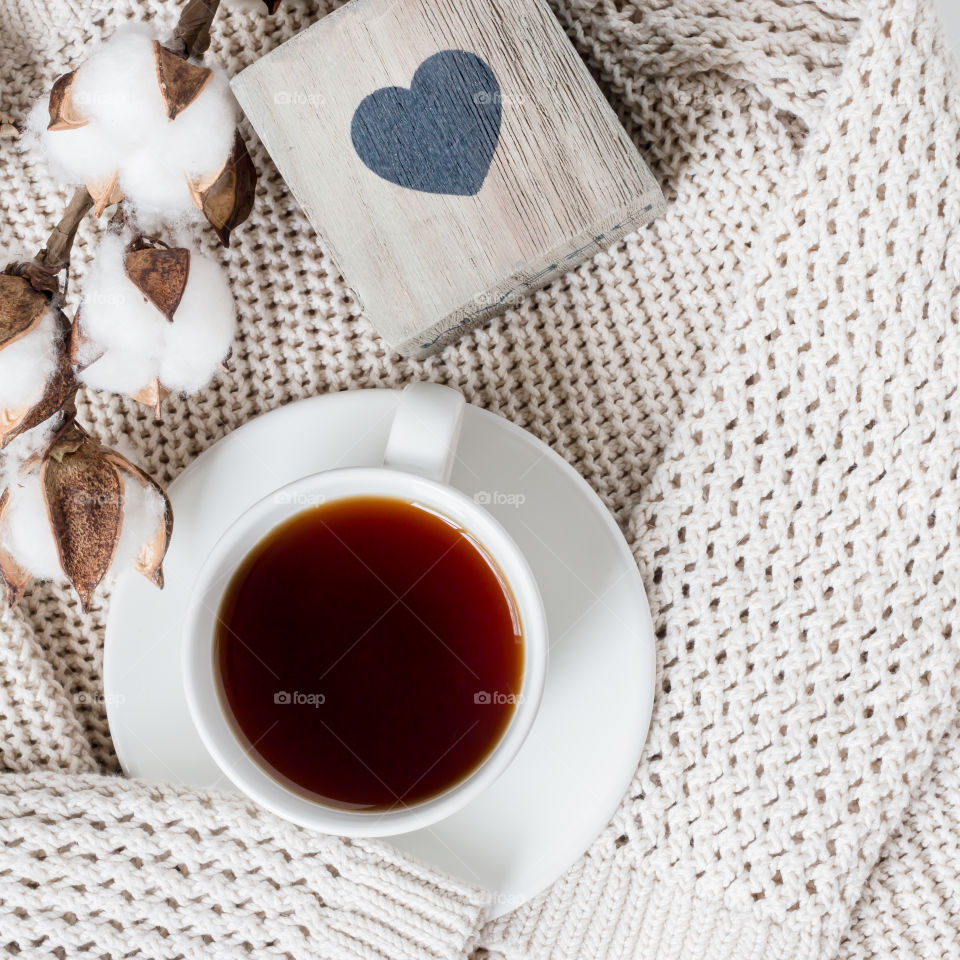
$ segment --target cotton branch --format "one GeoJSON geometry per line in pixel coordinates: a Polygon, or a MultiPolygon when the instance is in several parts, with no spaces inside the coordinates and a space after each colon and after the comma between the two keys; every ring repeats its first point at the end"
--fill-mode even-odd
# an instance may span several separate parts
{"type": "Polygon", "coordinates": [[[35,259],[47,270],[57,272],[68,266],[73,242],[78,228],[83,219],[93,206],[93,200],[85,187],[79,187],[75,192],[62,217],[52,232],[45,247],[38,253],[35,259]]]}

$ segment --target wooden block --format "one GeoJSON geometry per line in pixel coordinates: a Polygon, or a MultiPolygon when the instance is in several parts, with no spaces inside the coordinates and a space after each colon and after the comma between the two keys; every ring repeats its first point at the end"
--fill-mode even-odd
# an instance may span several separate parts
{"type": "Polygon", "coordinates": [[[238,100],[368,316],[390,345],[406,355],[422,356],[497,313],[661,213],[664,201],[656,182],[544,0],[351,0],[239,74],[232,82],[238,100]]]}

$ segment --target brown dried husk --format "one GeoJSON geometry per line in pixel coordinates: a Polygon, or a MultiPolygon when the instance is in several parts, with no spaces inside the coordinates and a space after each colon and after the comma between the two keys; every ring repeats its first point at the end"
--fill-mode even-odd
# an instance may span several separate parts
{"type": "Polygon", "coordinates": [[[48,103],[49,117],[48,130],[55,131],[80,128],[88,124],[89,120],[80,113],[73,102],[72,89],[78,71],[74,70],[57,78],[51,89],[48,103]]]}
{"type": "Polygon", "coordinates": [[[76,392],[77,383],[70,357],[70,323],[64,314],[48,297],[36,290],[24,276],[5,274],[0,276],[0,351],[36,329],[48,310],[53,311],[58,328],[57,365],[46,385],[42,397],[34,404],[18,408],[0,409],[0,450],[16,437],[49,419],[71,401],[76,392]]]}
{"type": "Polygon", "coordinates": [[[105,454],[109,462],[113,464],[120,474],[125,486],[129,482],[137,482],[144,486],[150,486],[164,501],[164,516],[149,542],[143,545],[138,555],[136,570],[162,590],[164,583],[162,565],[171,539],[173,527],[173,513],[169,499],[160,485],[144,471],[115,451],[107,450],[105,454]]]}
{"type": "Polygon", "coordinates": [[[138,559],[137,570],[160,587],[163,582],[162,565],[172,530],[172,512],[166,494],[153,479],[121,455],[103,447],[72,420],[60,432],[51,444],[41,467],[40,481],[61,566],[76,591],[84,610],[88,609],[93,593],[107,574],[113,561],[122,531],[125,481],[150,485],[163,499],[165,507],[163,518],[138,559]]]}
{"type": "Polygon", "coordinates": [[[100,181],[90,180],[86,182],[85,186],[94,204],[92,212],[95,217],[100,217],[107,207],[117,203],[124,199],[124,194],[118,183],[119,176],[118,172],[114,172],[110,177],[100,181]]]}
{"type": "Polygon", "coordinates": [[[52,445],[41,467],[40,480],[49,519],[62,569],[78,594],[83,609],[88,610],[93,592],[109,571],[119,539],[122,521],[122,481],[114,466],[104,458],[99,444],[72,422],[61,432],[52,445]]]}
{"type": "Polygon", "coordinates": [[[0,275],[0,349],[8,346],[34,329],[40,322],[48,305],[48,298],[42,293],[34,289],[28,280],[22,276],[4,273],[0,275]]]}
{"type": "Polygon", "coordinates": [[[229,246],[230,232],[249,217],[254,202],[257,173],[242,136],[237,130],[230,156],[222,168],[211,176],[188,182],[195,205],[202,212],[217,234],[224,247],[229,246]]]}
{"type": "Polygon", "coordinates": [[[77,381],[69,354],[69,323],[61,312],[57,311],[57,315],[61,323],[61,334],[56,367],[46,386],[43,396],[32,406],[12,410],[8,409],[0,410],[0,449],[6,447],[13,439],[45,422],[71,402],[77,391],[77,381]]]}
{"type": "Polygon", "coordinates": [[[69,347],[69,356],[71,365],[76,372],[80,373],[103,356],[103,350],[91,357],[90,341],[84,333],[82,323],[80,307],[75,314],[70,334],[69,347]]]}
{"type": "Polygon", "coordinates": [[[184,293],[188,282],[190,266],[190,250],[182,248],[145,248],[129,250],[124,257],[124,268],[126,275],[148,301],[153,304],[171,323],[184,293]]]}
{"type": "Polygon", "coordinates": [[[170,394],[169,390],[161,384],[159,378],[154,378],[132,395],[131,399],[152,409],[156,418],[160,419],[162,403],[170,394]]]}
{"type": "Polygon", "coordinates": [[[173,120],[196,100],[212,78],[213,72],[210,68],[199,66],[191,63],[173,51],[155,41],[154,48],[157,76],[168,119],[173,120]]]}

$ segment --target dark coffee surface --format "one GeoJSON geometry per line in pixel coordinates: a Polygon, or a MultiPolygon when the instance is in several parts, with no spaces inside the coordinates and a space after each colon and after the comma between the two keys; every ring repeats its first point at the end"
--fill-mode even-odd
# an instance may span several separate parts
{"type": "Polygon", "coordinates": [[[242,562],[227,590],[220,611],[217,645],[224,697],[254,756],[280,779],[307,794],[339,806],[384,809],[407,806],[434,796],[468,776],[487,756],[508,725],[522,681],[523,645],[514,600],[497,567],[469,534],[437,514],[399,500],[359,496],[304,510],[270,533],[242,562]]]}

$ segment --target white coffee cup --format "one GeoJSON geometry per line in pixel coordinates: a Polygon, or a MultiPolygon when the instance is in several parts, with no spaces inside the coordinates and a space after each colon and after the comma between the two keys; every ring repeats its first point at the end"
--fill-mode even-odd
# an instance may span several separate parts
{"type": "Polygon", "coordinates": [[[458,391],[430,383],[413,383],[403,391],[388,440],[383,466],[335,469],[297,480],[259,501],[238,518],[215,545],[199,573],[187,611],[182,668],[186,693],[192,717],[204,744],[225,775],[248,797],[286,819],[324,832],[357,837],[401,834],[433,824],[462,808],[497,779],[515,757],[530,730],[539,708],[546,672],[548,647],[546,617],[537,584],[522,553],[507,532],[484,508],[448,484],[466,402],[458,391]],[[439,512],[474,537],[498,566],[515,600],[524,644],[524,663],[520,693],[509,724],[484,761],[467,777],[444,792],[414,805],[383,811],[352,810],[325,804],[278,779],[251,751],[228,707],[216,663],[215,644],[218,610],[233,573],[245,558],[273,529],[312,504],[365,495],[395,498],[439,512]]]}

